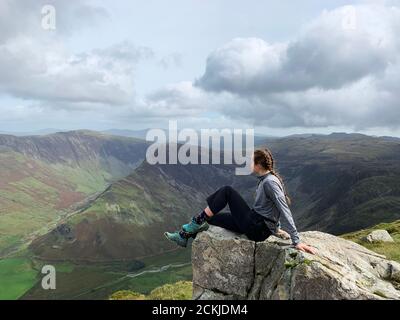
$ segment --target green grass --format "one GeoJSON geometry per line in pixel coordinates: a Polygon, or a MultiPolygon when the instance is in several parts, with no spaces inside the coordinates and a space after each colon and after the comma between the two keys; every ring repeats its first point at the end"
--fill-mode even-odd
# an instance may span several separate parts
{"type": "Polygon", "coordinates": [[[192,297],[192,282],[186,281],[179,281],[173,284],[167,284],[152,290],[148,296],[148,299],[155,300],[190,300],[192,297]]]}
{"type": "Polygon", "coordinates": [[[110,299],[113,300],[190,300],[192,297],[192,282],[188,281],[179,281],[172,284],[166,284],[162,286],[156,288],[151,291],[147,296],[140,293],[134,292],[129,290],[125,290],[119,291],[111,295],[110,299]]]}
{"type": "Polygon", "coordinates": [[[356,242],[373,251],[386,256],[388,259],[393,260],[400,262],[400,220],[394,222],[388,223],[382,223],[370,228],[347,234],[342,236],[344,238],[356,242]],[[366,236],[371,232],[379,229],[387,230],[394,240],[394,243],[368,243],[362,240],[366,236]]]}
{"type": "Polygon", "coordinates": [[[72,263],[64,262],[66,263],[60,263],[56,264],[55,269],[56,267],[56,272],[66,273],[67,274],[72,273],[75,267],[72,263]]]}
{"type": "Polygon", "coordinates": [[[29,259],[21,258],[12,258],[0,260],[0,300],[14,300],[20,297],[33,286],[34,286],[37,281],[37,271],[32,268],[31,264],[29,259]]]}
{"type": "Polygon", "coordinates": [[[165,181],[161,179],[153,173],[145,174],[136,171],[120,182],[114,184],[86,210],[79,215],[73,217],[68,221],[73,224],[79,224],[83,219],[94,220],[105,217],[109,217],[125,219],[124,223],[127,221],[136,226],[146,226],[150,225],[154,222],[162,222],[164,218],[164,214],[166,210],[172,210],[178,215],[182,215],[193,210],[193,203],[186,199],[182,198],[181,192],[173,188],[165,181]],[[119,213],[116,209],[118,205],[119,213]]]}
{"type": "Polygon", "coordinates": [[[145,300],[146,298],[146,296],[142,294],[128,290],[121,290],[116,292],[111,295],[110,300],[145,300]]]}
{"type": "Polygon", "coordinates": [[[81,164],[80,168],[74,167],[70,167],[60,164],[52,164],[51,167],[58,173],[66,178],[68,182],[69,182],[76,186],[76,191],[89,195],[104,189],[108,181],[112,180],[113,177],[95,163],[87,163],[81,164]]]}
{"type": "Polygon", "coordinates": [[[60,270],[56,264],[56,290],[43,290],[39,282],[21,298],[24,299],[56,300],[69,299],[100,299],[103,297],[97,297],[91,293],[95,293],[95,289],[108,283],[120,279],[122,274],[106,272],[101,268],[93,267],[67,266],[63,265],[60,270]]]}

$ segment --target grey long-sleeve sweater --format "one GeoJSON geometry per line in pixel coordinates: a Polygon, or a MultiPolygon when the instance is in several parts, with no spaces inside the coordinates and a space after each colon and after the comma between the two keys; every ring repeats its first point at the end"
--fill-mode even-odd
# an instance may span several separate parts
{"type": "Polygon", "coordinates": [[[283,229],[288,232],[294,245],[298,244],[300,241],[299,237],[292,215],[291,211],[287,203],[283,187],[279,179],[274,175],[270,173],[258,178],[260,179],[256,192],[255,201],[253,207],[254,211],[264,217],[268,227],[272,232],[276,232],[281,223],[283,229]]]}

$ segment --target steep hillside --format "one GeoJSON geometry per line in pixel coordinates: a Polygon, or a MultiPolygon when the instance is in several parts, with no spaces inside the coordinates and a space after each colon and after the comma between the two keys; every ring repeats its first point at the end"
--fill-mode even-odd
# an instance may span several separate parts
{"type": "Polygon", "coordinates": [[[134,165],[144,158],[145,144],[143,140],[118,136],[114,136],[86,130],[81,130],[77,131],[63,132],[41,136],[36,136],[18,137],[7,135],[0,135],[0,147],[2,152],[12,151],[20,154],[30,159],[39,160],[51,164],[63,164],[75,166],[85,166],[88,162],[101,164],[104,170],[115,176],[123,176],[132,171],[126,167],[134,165]]]}
{"type": "Polygon", "coordinates": [[[38,234],[44,233],[62,217],[80,204],[84,203],[87,197],[105,189],[110,182],[130,174],[144,158],[146,144],[142,141],[134,139],[111,136],[88,131],[73,131],[75,132],[60,133],[43,136],[17,137],[9,135],[0,135],[0,257],[15,249],[38,234]]]}
{"type": "Polygon", "coordinates": [[[87,210],[72,217],[48,234],[34,241],[31,246],[31,250],[40,258],[48,260],[101,261],[128,259],[139,259],[144,256],[158,254],[174,248],[163,236],[164,230],[175,230],[184,222],[206,205],[205,197],[221,185],[231,184],[235,186],[255,184],[255,177],[236,177],[233,173],[233,168],[228,166],[206,165],[160,165],[152,166],[144,162],[133,174],[111,185],[87,210]]]}

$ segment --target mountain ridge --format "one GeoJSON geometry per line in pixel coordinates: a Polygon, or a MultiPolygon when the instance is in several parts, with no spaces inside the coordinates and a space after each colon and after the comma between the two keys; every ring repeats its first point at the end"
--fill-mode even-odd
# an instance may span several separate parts
{"type": "Polygon", "coordinates": [[[140,140],[134,139],[101,135],[85,132],[73,132],[53,134],[44,136],[18,137],[0,134],[0,256],[16,248],[24,243],[25,237],[41,231],[46,226],[56,221],[70,210],[69,208],[95,193],[101,191],[111,182],[129,174],[143,161],[147,147],[146,143],[140,140]]]}

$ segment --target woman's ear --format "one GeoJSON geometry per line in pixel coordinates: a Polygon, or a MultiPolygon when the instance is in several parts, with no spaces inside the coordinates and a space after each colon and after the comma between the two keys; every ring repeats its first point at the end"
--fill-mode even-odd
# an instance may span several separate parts
{"type": "Polygon", "coordinates": [[[258,173],[260,168],[259,165],[257,165],[253,163],[252,167],[253,165],[253,171],[254,173],[258,173]]]}

